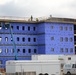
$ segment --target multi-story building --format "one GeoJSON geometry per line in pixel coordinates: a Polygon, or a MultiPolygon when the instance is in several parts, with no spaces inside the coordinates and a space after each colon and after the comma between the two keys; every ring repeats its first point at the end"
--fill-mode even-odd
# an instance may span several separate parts
{"type": "Polygon", "coordinates": [[[15,54],[14,47],[12,43],[13,42],[12,39],[10,32],[10,28],[4,28],[6,23],[9,23],[11,26],[12,31],[14,40],[15,41],[17,56],[18,60],[29,60],[31,59],[31,55],[34,54],[75,54],[76,50],[76,46],[74,50],[74,29],[76,29],[75,24],[76,23],[76,19],[72,19],[60,18],[55,18],[53,17],[46,20],[36,21],[17,20],[3,19],[0,19],[0,63],[2,64],[6,64],[4,63],[8,60],[14,60],[15,58],[15,54]]]}

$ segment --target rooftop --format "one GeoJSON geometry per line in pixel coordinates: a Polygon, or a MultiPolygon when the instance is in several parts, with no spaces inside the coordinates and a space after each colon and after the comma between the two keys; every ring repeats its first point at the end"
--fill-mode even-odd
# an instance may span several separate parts
{"type": "Polygon", "coordinates": [[[51,22],[64,23],[71,23],[76,24],[76,19],[66,18],[62,18],[54,17],[50,16],[52,17],[45,17],[33,18],[31,22],[31,18],[23,17],[19,17],[5,16],[0,16],[0,22],[17,22],[30,23],[38,23],[47,22],[51,22]]]}

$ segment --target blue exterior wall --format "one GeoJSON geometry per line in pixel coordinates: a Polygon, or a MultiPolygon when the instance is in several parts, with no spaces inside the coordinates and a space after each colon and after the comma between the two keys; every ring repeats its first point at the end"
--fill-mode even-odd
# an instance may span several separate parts
{"type": "MultiPolygon", "coordinates": [[[[10,23],[12,27],[13,26],[12,30],[14,39],[16,46],[17,53],[18,59],[18,60],[22,60],[20,59],[25,60],[30,60],[31,59],[31,55],[34,54],[38,54],[38,44],[37,29],[37,24],[33,24],[21,23],[10,23]],[[30,38],[30,41],[28,41],[28,38],[30,38]],[[23,49],[25,49],[25,52],[23,52],[23,49]],[[18,28],[17,30],[17,26],[19,26],[18,28]],[[30,27],[29,29],[28,31],[28,27],[30,27]],[[24,27],[22,30],[23,25],[24,27]],[[19,38],[19,40],[16,39],[19,38]],[[24,37],[24,42],[23,40],[24,37]],[[34,40],[35,37],[35,42],[34,40]],[[29,51],[30,48],[30,53],[29,51]]],[[[0,61],[2,61],[2,64],[5,64],[5,61],[8,60],[14,60],[15,58],[15,52],[16,51],[12,52],[14,48],[12,42],[11,38],[10,31],[11,30],[7,29],[2,28],[2,30],[0,27],[0,39],[1,37],[0,44],[0,50],[2,50],[0,53],[0,61]],[[6,48],[8,50],[6,53],[6,48]]],[[[4,27],[4,23],[2,21],[2,27],[4,27]]]]}
{"type": "Polygon", "coordinates": [[[37,30],[38,37],[37,35],[38,39],[38,54],[45,54],[45,23],[41,23],[37,25],[39,26],[37,28],[38,32],[37,30]]]}
{"type": "Polygon", "coordinates": [[[69,24],[57,23],[45,23],[45,35],[46,49],[46,54],[74,54],[75,50],[74,52],[74,28],[73,24],[69,24]],[[63,41],[60,40],[61,36],[63,39],[63,41]],[[68,50],[66,53],[66,48],[68,48],[68,50]],[[63,48],[63,51],[61,51],[61,48],[63,48]],[[68,40],[69,41],[66,41],[66,37],[68,40]],[[51,50],[53,47],[54,51],[51,50]],[[69,40],[72,38],[72,41],[69,40]],[[70,51],[71,48],[73,51],[70,51]],[[65,29],[67,26],[67,30],[65,29]],[[63,29],[60,28],[61,26],[62,28],[63,29]],[[70,29],[71,27],[72,29],[73,30],[70,29]],[[53,36],[53,40],[52,38],[53,36]],[[53,26],[53,27],[52,28],[52,26],[53,26]]]}
{"type": "MultiPolygon", "coordinates": [[[[14,22],[16,23],[10,23],[12,27],[13,26],[12,30],[16,46],[16,47],[17,52],[18,60],[29,60],[31,59],[31,55],[34,54],[74,54],[75,50],[74,52],[74,25],[72,24],[65,23],[67,24],[61,23],[33,23],[35,24],[31,23],[33,24],[29,23],[20,23],[14,22]],[[29,53],[29,48],[32,51],[30,52],[29,53]],[[63,38],[63,41],[61,41],[61,38],[63,38]],[[23,49],[25,49],[25,52],[23,52],[23,49]],[[66,41],[66,37],[68,40],[69,41],[66,41]],[[71,37],[72,39],[72,41],[70,41],[71,37]],[[30,38],[30,41],[27,39],[30,38]],[[66,50],[66,49],[68,49],[67,53],[66,50]],[[18,37],[19,39],[19,40],[17,39],[18,37]],[[24,37],[24,42],[23,40],[24,37]],[[60,50],[63,49],[62,51],[60,50]],[[69,50],[71,49],[72,51],[69,50]],[[67,30],[66,28],[67,26],[67,30]]],[[[0,54],[0,61],[2,61],[2,64],[5,64],[5,61],[8,60],[13,60],[15,55],[15,52],[11,52],[13,49],[12,41],[11,39],[10,30],[8,29],[2,29],[4,28],[0,29],[0,38],[2,38],[2,40],[0,42],[0,50],[2,50],[2,52],[0,54]],[[6,48],[9,51],[7,52],[6,53],[6,48]],[[8,40],[5,39],[8,38],[8,40]]],[[[4,26],[4,23],[2,23],[2,26],[4,26]]]]}

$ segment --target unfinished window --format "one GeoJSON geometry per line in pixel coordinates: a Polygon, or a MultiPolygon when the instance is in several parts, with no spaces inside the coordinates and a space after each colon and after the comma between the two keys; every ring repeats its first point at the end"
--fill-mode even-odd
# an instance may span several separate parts
{"type": "Polygon", "coordinates": [[[30,27],[28,27],[28,31],[30,31],[30,27]]]}
{"type": "Polygon", "coordinates": [[[0,31],[2,28],[2,23],[0,23],[0,31]]]}
{"type": "Polygon", "coordinates": [[[21,52],[20,51],[20,49],[17,49],[17,53],[21,52]]]}
{"type": "Polygon", "coordinates": [[[33,27],[34,32],[36,29],[36,27],[33,27]]]}
{"type": "Polygon", "coordinates": [[[28,53],[31,53],[31,49],[28,49],[28,53]]]}
{"type": "Polygon", "coordinates": [[[54,52],[54,48],[51,48],[51,51],[54,52]]]}
{"type": "Polygon", "coordinates": [[[63,28],[64,27],[60,26],[60,30],[63,30],[63,28]]]}
{"type": "Polygon", "coordinates": [[[65,48],[65,51],[68,52],[68,48],[65,48]]]}
{"type": "Polygon", "coordinates": [[[51,40],[54,40],[54,37],[51,37],[51,40]]]}
{"type": "Polygon", "coordinates": [[[8,49],[5,49],[5,53],[8,53],[8,49]]]}
{"type": "Polygon", "coordinates": [[[36,38],[33,38],[33,41],[36,42],[36,38]]]}
{"type": "Polygon", "coordinates": [[[30,38],[28,38],[28,42],[30,42],[30,38]]]}
{"type": "Polygon", "coordinates": [[[66,28],[65,26],[65,30],[68,30],[67,26],[66,28]]]}
{"type": "Polygon", "coordinates": [[[34,49],[34,53],[38,52],[36,51],[38,50],[34,49]]]}
{"type": "Polygon", "coordinates": [[[70,39],[70,42],[74,41],[73,40],[72,36],[70,39]]]}
{"type": "Polygon", "coordinates": [[[17,26],[18,31],[19,30],[19,26],[17,26]]]}
{"type": "Polygon", "coordinates": [[[71,60],[71,57],[68,57],[68,60],[71,60]]]}
{"type": "Polygon", "coordinates": [[[51,29],[55,28],[53,27],[55,26],[51,26],[51,29]]]}
{"type": "Polygon", "coordinates": [[[25,49],[23,49],[23,53],[25,53],[25,49]]]}
{"type": "Polygon", "coordinates": [[[11,49],[11,53],[14,53],[14,49],[11,49]]]}
{"type": "Polygon", "coordinates": [[[23,36],[22,41],[25,42],[25,38],[23,36]]]}
{"type": "Polygon", "coordinates": [[[25,30],[25,28],[26,27],[22,26],[22,30],[25,30]]]}
{"type": "Polygon", "coordinates": [[[64,49],[62,48],[60,48],[60,52],[64,52],[64,49]]]}
{"type": "Polygon", "coordinates": [[[65,41],[68,42],[68,38],[66,37],[65,36],[65,41]]]}
{"type": "Polygon", "coordinates": [[[2,41],[2,37],[0,37],[0,43],[2,41]]]}
{"type": "Polygon", "coordinates": [[[0,49],[0,53],[2,53],[2,49],[0,49]]]}
{"type": "Polygon", "coordinates": [[[11,29],[13,29],[13,26],[11,26],[11,29]]]}
{"type": "Polygon", "coordinates": [[[19,37],[17,37],[17,41],[19,41],[19,37]]]}
{"type": "Polygon", "coordinates": [[[10,24],[7,22],[6,22],[4,27],[6,28],[4,29],[8,29],[10,24]]]}
{"type": "Polygon", "coordinates": [[[7,42],[8,41],[8,37],[5,37],[5,41],[7,42]]]}
{"type": "Polygon", "coordinates": [[[70,27],[70,31],[72,31],[72,27],[70,27]]]}
{"type": "Polygon", "coordinates": [[[63,42],[63,37],[60,37],[60,42],[63,42]]]}
{"type": "Polygon", "coordinates": [[[73,52],[73,48],[70,48],[70,52],[73,52]]]}

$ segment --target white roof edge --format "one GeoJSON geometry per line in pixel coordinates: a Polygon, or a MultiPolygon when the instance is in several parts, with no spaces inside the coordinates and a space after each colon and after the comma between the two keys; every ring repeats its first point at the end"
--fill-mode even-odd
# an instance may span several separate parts
{"type": "Polygon", "coordinates": [[[22,63],[20,62],[24,63],[25,62],[26,63],[27,62],[31,63],[29,62],[60,62],[60,60],[15,60],[17,61],[13,60],[9,60],[5,62],[11,62],[22,63]]]}

